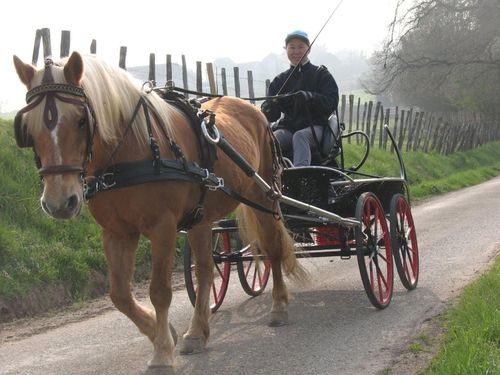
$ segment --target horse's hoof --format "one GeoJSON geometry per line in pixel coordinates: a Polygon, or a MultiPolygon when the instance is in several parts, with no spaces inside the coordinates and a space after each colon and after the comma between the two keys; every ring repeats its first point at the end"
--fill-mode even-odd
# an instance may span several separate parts
{"type": "Polygon", "coordinates": [[[270,327],[278,327],[286,325],[289,325],[288,314],[285,310],[284,312],[271,312],[271,318],[269,324],[270,327]]]}
{"type": "Polygon", "coordinates": [[[169,323],[169,325],[170,331],[174,341],[174,346],[177,345],[178,337],[178,335],[175,329],[172,324],[169,323]]]}
{"type": "Polygon", "coordinates": [[[183,345],[180,351],[180,354],[185,355],[195,354],[203,352],[206,344],[206,339],[201,337],[184,336],[183,343],[183,345]]]}
{"type": "MultiPolygon", "coordinates": [[[[155,357],[148,362],[148,367],[151,369],[159,368],[167,370],[166,374],[173,374],[175,373],[172,366],[168,362],[164,357],[163,359],[155,357]]],[[[162,373],[163,375],[163,370],[162,373]]]]}

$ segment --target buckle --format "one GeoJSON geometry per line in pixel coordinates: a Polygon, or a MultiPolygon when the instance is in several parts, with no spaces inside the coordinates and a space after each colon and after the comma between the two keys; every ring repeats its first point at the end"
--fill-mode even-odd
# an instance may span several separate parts
{"type": "Polygon", "coordinates": [[[224,187],[224,179],[216,176],[212,173],[210,173],[208,169],[203,169],[204,173],[205,171],[205,175],[206,176],[202,177],[202,182],[204,182],[206,187],[211,191],[215,191],[223,187],[224,187]]]}
{"type": "Polygon", "coordinates": [[[208,184],[207,187],[210,191],[215,191],[223,187],[224,187],[224,180],[223,178],[215,177],[217,181],[216,185],[212,185],[208,184]]]}
{"type": "Polygon", "coordinates": [[[109,177],[113,177],[114,175],[114,173],[110,172],[108,173],[102,174],[102,175],[98,177],[97,190],[98,191],[102,190],[106,190],[115,186],[116,185],[116,181],[114,181],[111,183],[106,182],[106,179],[109,177]]]}

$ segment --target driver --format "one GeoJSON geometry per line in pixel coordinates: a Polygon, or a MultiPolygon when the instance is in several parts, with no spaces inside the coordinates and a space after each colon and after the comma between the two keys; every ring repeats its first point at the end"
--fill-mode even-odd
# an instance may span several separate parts
{"type": "Polygon", "coordinates": [[[291,67],[274,78],[269,87],[267,95],[272,96],[280,94],[289,94],[284,97],[268,100],[262,104],[261,109],[270,122],[278,122],[273,126],[275,135],[279,142],[284,153],[293,151],[293,166],[308,166],[312,163],[311,148],[317,148],[322,138],[324,128],[328,125],[328,117],[337,109],[339,97],[338,87],[333,77],[326,67],[313,65],[309,60],[310,44],[307,33],[297,29],[287,35],[285,41],[285,48],[291,67]]]}

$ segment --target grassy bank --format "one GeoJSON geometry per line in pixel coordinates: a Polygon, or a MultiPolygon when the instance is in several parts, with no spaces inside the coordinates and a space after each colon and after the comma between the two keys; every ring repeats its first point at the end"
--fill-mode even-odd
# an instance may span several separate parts
{"type": "MultiPolygon", "coordinates": [[[[410,186],[412,198],[419,199],[457,190],[483,182],[496,176],[500,175],[500,142],[493,142],[476,149],[444,156],[434,153],[413,152],[403,153],[403,157],[410,186]]],[[[400,176],[399,165],[396,155],[379,149],[371,149],[369,157],[361,171],[370,174],[381,176],[400,176]]],[[[343,144],[346,153],[345,162],[346,167],[355,165],[360,158],[363,151],[362,147],[351,144],[343,144]]]]}
{"type": "MultiPolygon", "coordinates": [[[[39,202],[42,186],[36,170],[31,150],[21,150],[16,147],[12,134],[12,121],[0,120],[0,322],[19,316],[27,315],[48,309],[52,306],[62,305],[104,293],[107,285],[106,276],[106,264],[101,242],[99,229],[85,208],[81,216],[71,221],[58,221],[51,219],[41,211],[39,202]]],[[[138,255],[137,278],[147,278],[150,259],[147,243],[143,240],[138,255]]]]}
{"type": "Polygon", "coordinates": [[[500,258],[498,258],[490,271],[465,288],[457,305],[448,311],[444,318],[445,337],[443,345],[426,372],[427,375],[483,374],[499,374],[500,368],[500,258]]]}
{"type": "MultiPolygon", "coordinates": [[[[43,214],[39,206],[41,184],[34,165],[32,151],[16,148],[12,133],[12,120],[0,120],[0,321],[46,309],[51,306],[66,304],[103,293],[106,289],[106,265],[101,243],[99,230],[86,209],[79,218],[69,221],[56,221],[43,214]]],[[[444,157],[436,154],[410,153],[404,155],[413,198],[422,198],[476,184],[500,174],[500,143],[493,143],[477,149],[444,157]]],[[[399,167],[395,155],[379,150],[373,150],[363,170],[367,173],[383,176],[399,176],[399,167]]],[[[136,280],[148,278],[149,272],[150,255],[147,241],[142,241],[137,256],[136,280]]],[[[353,165],[362,152],[361,147],[346,144],[346,165],[353,165]]]]}

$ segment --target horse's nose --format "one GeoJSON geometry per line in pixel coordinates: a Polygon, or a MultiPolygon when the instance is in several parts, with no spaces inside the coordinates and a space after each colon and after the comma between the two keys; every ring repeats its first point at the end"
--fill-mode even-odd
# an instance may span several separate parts
{"type": "Polygon", "coordinates": [[[43,198],[41,200],[41,205],[43,210],[49,215],[55,218],[60,219],[67,219],[72,217],[78,214],[80,210],[80,200],[78,195],[74,194],[65,200],[57,202],[52,202],[47,199],[43,198]]]}

